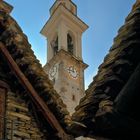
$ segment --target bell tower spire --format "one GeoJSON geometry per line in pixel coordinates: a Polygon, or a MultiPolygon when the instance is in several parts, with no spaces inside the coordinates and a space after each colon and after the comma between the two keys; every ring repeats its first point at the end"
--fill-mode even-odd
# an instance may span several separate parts
{"type": "Polygon", "coordinates": [[[70,113],[74,113],[74,109],[78,104],[80,99],[84,94],[84,69],[87,68],[87,64],[84,63],[82,57],[82,45],[81,41],[82,37],[82,34],[88,27],[84,22],[77,17],[77,6],[70,0],[56,0],[55,2],[50,9],[50,17],[46,24],[44,26],[41,31],[41,34],[45,36],[47,39],[47,63],[44,67],[44,69],[49,76],[50,80],[54,83],[54,87],[58,93],[59,93],[67,107],[70,113]]]}
{"type": "Polygon", "coordinates": [[[69,11],[76,15],[77,13],[77,6],[70,0],[56,0],[52,7],[50,9],[50,13],[53,14],[56,8],[59,4],[61,4],[66,7],[69,11]]]}

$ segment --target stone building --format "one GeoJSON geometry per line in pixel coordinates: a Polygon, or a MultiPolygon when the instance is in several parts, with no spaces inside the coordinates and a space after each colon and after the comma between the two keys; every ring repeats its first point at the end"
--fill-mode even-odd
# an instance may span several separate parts
{"type": "MultiPolygon", "coordinates": [[[[140,91],[139,85],[140,81],[140,0],[137,0],[125,21],[125,24],[119,29],[117,37],[114,39],[114,43],[104,61],[100,66],[97,76],[95,76],[93,81],[86,91],[86,95],[81,100],[75,111],[71,117],[59,94],[55,91],[52,83],[34,54],[28,41],[27,37],[14,19],[10,15],[12,8],[9,4],[1,0],[0,3],[0,119],[0,139],[7,140],[72,140],[79,136],[83,136],[91,138],[95,138],[98,140],[120,140],[139,139],[140,127],[140,112],[138,108],[139,107],[140,91]]],[[[50,42],[54,45],[57,41],[57,35],[54,42],[50,42]]],[[[55,47],[55,56],[59,55],[55,47]]],[[[71,54],[73,49],[68,49],[69,50],[71,54]]],[[[74,7],[71,11],[75,12],[74,7]]],[[[64,10],[62,6],[60,10],[64,10]]],[[[70,36],[69,38],[69,42],[71,42],[70,36]]]]}
{"type": "Polygon", "coordinates": [[[87,68],[87,64],[84,63],[82,57],[82,33],[89,27],[78,17],[77,16],[77,6],[70,0],[56,0],[52,7],[50,8],[50,12],[51,16],[41,31],[42,34],[46,37],[47,37],[47,63],[44,67],[45,72],[49,75],[50,80],[52,80],[54,84],[54,87],[57,92],[61,97],[66,105],[68,110],[70,114],[74,113],[75,109],[75,107],[79,104],[80,98],[84,96],[85,92],[84,83],[84,69],[87,68]]]}

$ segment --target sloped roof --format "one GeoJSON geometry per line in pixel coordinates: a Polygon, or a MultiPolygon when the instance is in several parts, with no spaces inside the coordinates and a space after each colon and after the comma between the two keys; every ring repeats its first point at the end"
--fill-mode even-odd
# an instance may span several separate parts
{"type": "MultiPolygon", "coordinates": [[[[110,112],[111,111],[113,107],[114,101],[124,87],[128,81],[130,77],[134,72],[140,61],[140,0],[137,0],[137,1],[133,7],[132,10],[128,16],[125,21],[125,24],[119,29],[117,37],[115,37],[113,45],[109,51],[109,52],[105,58],[103,63],[99,66],[98,74],[94,77],[93,81],[89,86],[89,87],[86,92],[86,96],[85,97],[81,99],[80,104],[77,106],[76,111],[73,115],[72,118],[73,121],[80,123],[85,125],[85,128],[83,127],[84,132],[80,133],[86,133],[86,131],[91,131],[94,133],[96,130],[95,126],[96,122],[96,118],[99,116],[103,116],[106,112],[110,112]]],[[[77,128],[76,124],[74,124],[72,128],[77,128]]]]}
{"type": "MultiPolygon", "coordinates": [[[[41,102],[42,103],[37,102],[37,103],[41,104],[41,103],[45,106],[48,106],[49,110],[53,113],[55,120],[59,122],[62,127],[62,129],[64,129],[69,125],[70,121],[70,117],[65,105],[64,104],[60,97],[54,89],[52,84],[48,77],[48,76],[44,71],[39,61],[34,54],[28,41],[27,36],[23,33],[21,29],[17,23],[9,14],[11,10],[12,7],[3,1],[0,1],[0,47],[1,51],[0,52],[0,56],[3,60],[3,64],[1,60],[1,63],[4,67],[8,65],[5,63],[8,63],[10,70],[9,72],[7,66],[4,72],[9,75],[13,78],[11,82],[8,82],[13,86],[17,84],[15,83],[20,81],[12,82],[16,79],[12,76],[16,76],[19,79],[23,80],[24,78],[24,84],[27,85],[26,88],[28,87],[27,83],[29,83],[31,88],[32,88],[35,93],[37,98],[36,99],[39,98],[41,102]],[[9,63],[13,63],[13,65],[11,64],[9,63]],[[9,8],[10,10],[7,9],[9,8]],[[10,61],[7,60],[9,59],[10,61]],[[14,72],[12,71],[15,70],[14,72]],[[18,74],[19,71],[19,76],[18,74]]],[[[30,100],[32,100],[34,105],[35,102],[35,98],[31,98],[34,96],[29,96],[30,100]]],[[[22,84],[21,80],[19,84],[22,84]]],[[[39,109],[38,111],[41,113],[39,109]]],[[[41,120],[42,122],[42,118],[40,118],[41,120]]],[[[43,119],[47,119],[49,118],[45,118],[43,119]]]]}
{"type": "MultiPolygon", "coordinates": [[[[140,67],[139,65],[140,61],[140,0],[138,0],[133,7],[131,12],[126,19],[124,25],[119,29],[117,37],[114,39],[114,43],[108,54],[105,58],[103,64],[100,65],[99,70],[97,76],[95,76],[93,81],[86,92],[86,96],[80,101],[80,105],[76,108],[76,112],[73,114],[72,119],[74,123],[71,126],[69,130],[74,135],[87,135],[92,137],[98,130],[98,135],[102,135],[102,131],[98,129],[105,130],[108,126],[107,130],[111,130],[114,128],[110,128],[110,122],[107,121],[103,122],[106,118],[106,113],[112,113],[112,111],[115,107],[115,109],[121,105],[118,101],[118,99],[120,103],[121,94],[125,93],[127,88],[132,84],[136,84],[138,82],[133,83],[134,78],[138,81],[137,77],[140,67]],[[121,90],[125,88],[125,92],[121,90]],[[99,123],[100,127],[97,127],[99,123]],[[114,107],[114,103],[116,104],[114,107]]],[[[23,33],[21,29],[13,18],[9,14],[10,10],[5,11],[3,4],[5,5],[4,1],[0,1],[0,42],[1,42],[0,46],[3,46],[7,53],[11,58],[14,62],[15,66],[19,68],[18,71],[22,73],[24,78],[29,82],[38,95],[42,102],[46,104],[64,129],[71,124],[71,120],[65,106],[56,91],[54,90],[52,85],[47,76],[43,70],[41,65],[35,56],[28,41],[27,37],[23,33]]],[[[2,76],[4,72],[7,74],[6,76],[14,79],[13,81],[9,82],[12,86],[17,84],[19,89],[23,90],[23,87],[20,87],[18,81],[13,82],[16,76],[19,77],[11,71],[8,70],[13,68],[7,66],[6,62],[6,58],[3,54],[1,48],[0,55],[0,64],[8,69],[3,69],[6,71],[2,71],[2,76]]],[[[115,122],[118,117],[118,114],[112,114],[116,117],[111,122],[115,122]]],[[[32,97],[26,97],[27,91],[25,93],[25,99],[32,100],[32,97]]],[[[119,115],[123,122],[123,116],[119,115]]],[[[47,118],[39,118],[41,121],[47,118]]],[[[35,107],[35,103],[33,100],[33,104],[35,107]]],[[[47,125],[43,121],[43,125],[47,125]]],[[[7,4],[5,9],[7,9],[7,5],[11,9],[7,4]]],[[[122,107],[123,111],[125,107],[122,107]]]]}

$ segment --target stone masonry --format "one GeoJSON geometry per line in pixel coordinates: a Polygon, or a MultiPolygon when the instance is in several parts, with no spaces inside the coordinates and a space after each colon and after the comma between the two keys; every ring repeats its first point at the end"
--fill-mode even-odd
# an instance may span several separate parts
{"type": "Polygon", "coordinates": [[[29,110],[26,103],[25,102],[20,96],[15,93],[11,92],[8,92],[7,98],[6,101],[6,135],[7,140],[41,140],[46,140],[43,135],[43,134],[38,126],[34,117],[29,110]]]}

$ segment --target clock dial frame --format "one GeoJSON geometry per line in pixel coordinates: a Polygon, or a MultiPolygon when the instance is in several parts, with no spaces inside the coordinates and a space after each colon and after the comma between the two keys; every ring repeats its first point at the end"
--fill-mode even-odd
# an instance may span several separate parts
{"type": "Polygon", "coordinates": [[[49,77],[51,80],[54,79],[55,75],[56,77],[57,70],[57,66],[55,64],[49,71],[49,77]]]}
{"type": "Polygon", "coordinates": [[[72,78],[76,79],[78,76],[78,72],[74,66],[69,66],[67,69],[67,70],[72,78]]]}

